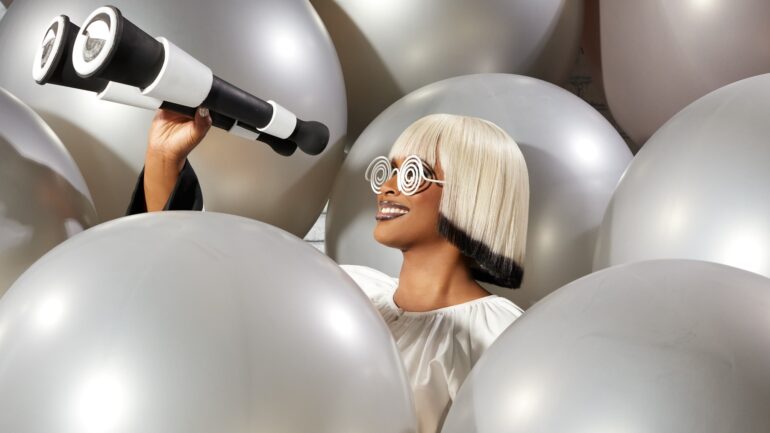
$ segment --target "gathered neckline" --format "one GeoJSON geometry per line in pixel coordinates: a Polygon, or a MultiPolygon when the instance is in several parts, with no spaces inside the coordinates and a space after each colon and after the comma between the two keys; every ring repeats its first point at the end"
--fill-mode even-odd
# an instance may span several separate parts
{"type": "Polygon", "coordinates": [[[497,294],[491,294],[486,296],[461,303],[426,311],[410,311],[404,310],[398,306],[393,298],[395,295],[395,291],[394,293],[386,296],[387,300],[391,307],[395,309],[399,314],[411,316],[428,315],[449,311],[476,304],[499,297],[497,294]]]}

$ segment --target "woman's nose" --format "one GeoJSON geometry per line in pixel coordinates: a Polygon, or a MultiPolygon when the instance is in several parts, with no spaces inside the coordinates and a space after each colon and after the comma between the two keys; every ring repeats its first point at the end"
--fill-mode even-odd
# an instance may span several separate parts
{"type": "Polygon", "coordinates": [[[400,191],[398,189],[397,178],[398,172],[394,171],[390,178],[388,178],[382,186],[381,190],[382,194],[388,194],[388,193],[396,195],[400,194],[400,191]]]}

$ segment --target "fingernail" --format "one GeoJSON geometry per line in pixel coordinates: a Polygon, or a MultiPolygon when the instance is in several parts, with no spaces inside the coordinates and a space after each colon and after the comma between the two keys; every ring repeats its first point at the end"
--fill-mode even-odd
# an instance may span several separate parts
{"type": "Polygon", "coordinates": [[[200,107],[198,110],[200,116],[203,117],[208,117],[209,115],[209,110],[206,108],[200,107]]]}

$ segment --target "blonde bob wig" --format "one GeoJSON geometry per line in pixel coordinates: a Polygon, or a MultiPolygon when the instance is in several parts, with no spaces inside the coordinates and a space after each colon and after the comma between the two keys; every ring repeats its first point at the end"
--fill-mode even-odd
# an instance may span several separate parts
{"type": "Polygon", "coordinates": [[[472,261],[471,271],[474,279],[510,288],[518,288],[522,281],[529,210],[529,182],[527,166],[518,145],[506,132],[492,122],[473,117],[445,114],[432,114],[424,117],[411,124],[399,137],[391,148],[389,159],[417,155],[434,168],[439,160],[444,173],[444,184],[439,210],[438,232],[472,261]]]}

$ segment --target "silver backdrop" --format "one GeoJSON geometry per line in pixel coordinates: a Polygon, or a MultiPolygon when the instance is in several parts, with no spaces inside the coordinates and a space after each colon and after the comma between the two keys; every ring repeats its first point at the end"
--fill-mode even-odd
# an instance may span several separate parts
{"type": "MultiPolygon", "coordinates": [[[[220,77],[264,99],[274,99],[302,118],[323,121],[331,130],[331,140],[328,149],[318,157],[298,153],[288,158],[280,157],[265,145],[214,131],[191,156],[191,161],[200,176],[207,210],[226,212],[258,219],[285,229],[299,236],[304,236],[323,209],[336,172],[342,160],[344,144],[340,140],[346,132],[346,100],[341,68],[328,34],[310,4],[301,0],[216,1],[198,0],[116,0],[110,4],[119,7],[127,18],[152,35],[164,36],[206,64],[220,77]]],[[[0,71],[0,86],[8,88],[37,111],[58,134],[77,162],[89,186],[102,222],[124,215],[137,174],[143,163],[152,112],[96,100],[91,93],[54,86],[38,86],[31,77],[32,58],[45,29],[54,16],[66,13],[78,26],[94,8],[105,5],[103,0],[24,0],[14,4],[0,23],[0,49],[4,64],[0,71]]]]}
{"type": "Polygon", "coordinates": [[[409,385],[395,343],[382,318],[353,280],[327,257],[289,233],[257,221],[220,213],[179,211],[132,216],[102,224],[68,240],[35,263],[0,301],[0,431],[17,433],[50,432],[72,433],[115,432],[331,432],[416,433],[416,422],[409,385]]]}
{"type": "Polygon", "coordinates": [[[494,122],[507,131],[519,145],[525,157],[529,169],[531,192],[527,254],[523,287],[515,290],[491,288],[495,293],[507,297],[523,308],[528,307],[551,291],[590,272],[597,231],[609,199],[621,174],[632,158],[626,144],[604,117],[585,102],[568,91],[538,79],[506,74],[478,74],[444,80],[424,87],[402,98],[377,117],[361,135],[349,153],[335,183],[326,217],[326,252],[339,263],[370,266],[393,276],[398,276],[402,260],[402,252],[381,245],[374,240],[376,199],[364,177],[364,170],[375,156],[387,154],[396,138],[412,122],[428,114],[445,112],[480,117],[494,122]]]}
{"type": "Polygon", "coordinates": [[[770,276],[770,146],[767,141],[770,136],[770,73],[735,82],[713,92],[689,105],[660,128],[636,156],[613,195],[602,224],[593,269],[598,269],[617,264],[656,258],[686,258],[717,262],[770,276]]]}
{"type": "Polygon", "coordinates": [[[482,356],[460,389],[447,416],[442,433],[507,433],[530,432],[549,433],[582,432],[753,433],[770,431],[770,418],[766,409],[770,406],[770,330],[767,325],[767,313],[770,308],[770,279],[720,264],[685,260],[659,260],[619,266],[600,271],[560,288],[513,323],[482,356]]]}
{"type": "Polygon", "coordinates": [[[691,102],[711,91],[737,80],[770,71],[770,2],[763,0],[694,0],[679,1],[658,0],[613,0],[600,2],[601,51],[604,87],[609,107],[615,120],[639,148],[667,120],[691,102]]]}
{"type": "Polygon", "coordinates": [[[382,111],[402,96],[427,84],[455,76],[477,73],[513,73],[537,77],[561,85],[576,60],[583,19],[583,0],[475,0],[397,0],[385,1],[333,0],[310,0],[326,25],[338,51],[346,80],[349,108],[349,137],[353,140],[382,111]]]}
{"type": "Polygon", "coordinates": [[[56,135],[35,112],[13,95],[0,87],[0,296],[27,267],[53,247],[69,237],[96,223],[96,213],[86,184],[73,160],[56,135]]]}

